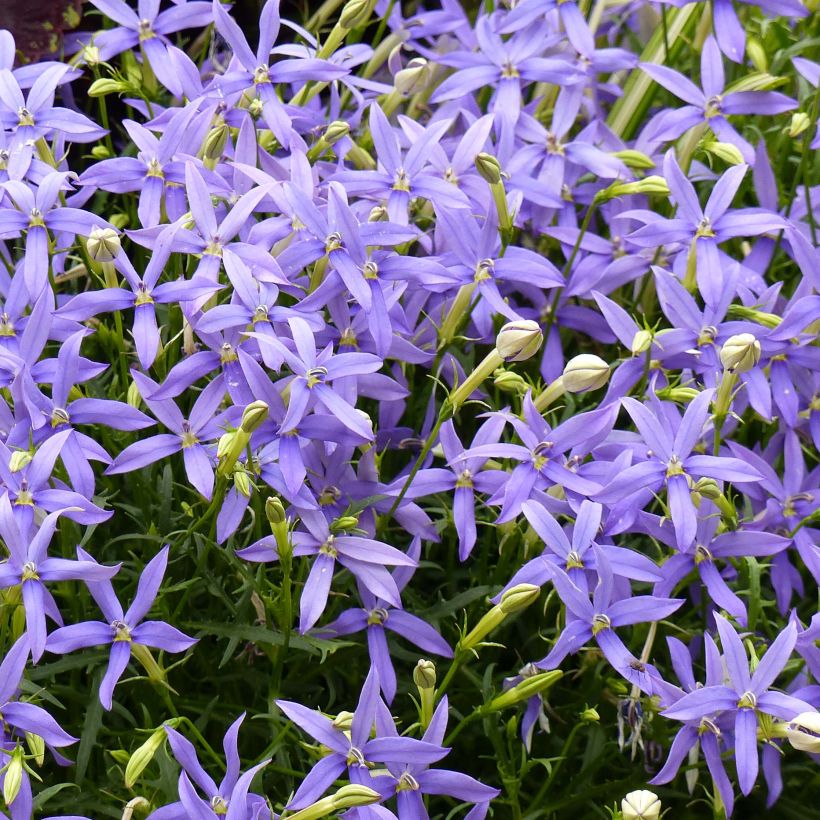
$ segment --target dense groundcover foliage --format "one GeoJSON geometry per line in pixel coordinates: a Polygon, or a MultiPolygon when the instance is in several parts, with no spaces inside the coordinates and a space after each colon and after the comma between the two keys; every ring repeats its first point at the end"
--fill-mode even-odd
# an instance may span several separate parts
{"type": "Polygon", "coordinates": [[[0,528],[2,817],[271,820],[426,818],[699,817],[819,817],[820,703],[820,495],[820,259],[819,14],[802,0],[418,2],[329,0],[307,13],[266,0],[255,17],[217,1],[91,0],[62,61],[19,65],[12,36],[0,31],[0,528]]]}

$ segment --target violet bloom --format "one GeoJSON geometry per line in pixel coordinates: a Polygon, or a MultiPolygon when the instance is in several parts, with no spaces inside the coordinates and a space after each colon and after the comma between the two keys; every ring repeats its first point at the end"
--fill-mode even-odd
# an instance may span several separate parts
{"type": "Polygon", "coordinates": [[[137,215],[143,227],[154,227],[160,224],[163,203],[171,223],[182,217],[188,208],[182,187],[184,183],[184,167],[181,161],[173,159],[188,138],[192,120],[198,109],[198,104],[192,103],[182,109],[178,109],[159,138],[142,125],[131,120],[123,120],[123,125],[138,150],[137,157],[117,157],[103,160],[91,166],[80,175],[79,184],[91,190],[102,190],[120,194],[138,192],[139,196],[137,215]]]}
{"type": "Polygon", "coordinates": [[[552,579],[551,566],[559,566],[566,572],[569,578],[579,589],[588,592],[588,571],[596,571],[596,547],[604,552],[615,576],[646,582],[658,582],[664,577],[664,572],[646,556],[633,550],[596,542],[600,532],[603,509],[601,505],[585,499],[579,509],[569,537],[551,514],[538,501],[527,501],[522,506],[522,512],[545,546],[543,554],[523,564],[506,585],[505,589],[525,582],[542,586],[552,579]]]}
{"type": "Polygon", "coordinates": [[[449,121],[438,122],[428,127],[423,137],[415,141],[404,155],[397,134],[377,102],[371,102],[370,107],[369,126],[380,168],[372,171],[344,170],[335,174],[333,179],[341,183],[349,194],[358,194],[385,201],[390,222],[408,225],[408,209],[411,199],[419,197],[431,201],[436,208],[469,208],[469,200],[459,189],[438,176],[433,170],[428,168],[430,152],[429,146],[439,141],[449,127],[449,121]]]}
{"type": "Polygon", "coordinates": [[[265,761],[242,773],[237,743],[239,729],[245,717],[244,712],[228,729],[223,740],[223,747],[226,763],[226,772],[218,786],[202,766],[192,743],[174,729],[166,725],[165,729],[173,756],[182,767],[178,784],[179,802],[164,806],[151,813],[148,820],[210,820],[221,817],[227,820],[269,820],[270,815],[265,798],[257,794],[248,794],[253,779],[270,761],[265,761]],[[206,795],[205,800],[197,794],[194,784],[206,795]]]}
{"type": "Polygon", "coordinates": [[[507,458],[520,462],[511,472],[503,489],[498,491],[488,503],[504,500],[498,519],[499,524],[511,520],[519,514],[522,504],[530,498],[534,490],[543,489],[553,485],[563,486],[566,490],[588,496],[600,492],[600,485],[578,474],[577,469],[583,459],[579,452],[587,452],[610,432],[617,414],[617,405],[574,416],[552,429],[534,406],[529,393],[524,402],[524,421],[510,415],[508,418],[524,445],[499,443],[481,444],[466,451],[465,457],[507,458]],[[568,451],[575,453],[569,459],[564,455],[568,451]]]}
{"type": "Polygon", "coordinates": [[[715,618],[720,636],[729,680],[727,685],[711,685],[688,693],[661,713],[667,718],[689,721],[724,712],[734,714],[735,756],[740,791],[747,796],[756,782],[759,767],[758,746],[758,714],[774,716],[782,720],[788,720],[805,711],[814,711],[810,705],[799,699],[770,689],[790,658],[797,639],[797,629],[791,621],[772,643],[751,674],[743,641],[728,621],[717,613],[715,618]]]}
{"type": "Polygon", "coordinates": [[[85,143],[94,142],[103,136],[106,132],[83,114],[67,108],[54,106],[55,91],[65,78],[71,67],[58,63],[42,70],[25,97],[15,76],[7,68],[0,69],[0,123],[6,131],[12,131],[24,140],[36,140],[56,133],[65,136],[73,142],[85,143]]]}
{"type": "Polygon", "coordinates": [[[82,329],[71,336],[61,344],[57,358],[50,399],[40,393],[35,399],[43,416],[42,423],[34,437],[37,443],[56,434],[70,430],[70,434],[64,439],[60,455],[73,486],[84,497],[91,498],[95,489],[95,477],[89,459],[95,459],[110,463],[110,457],[92,437],[77,430],[76,425],[103,425],[116,430],[135,431],[155,424],[151,419],[139,410],[123,402],[113,400],[81,397],[70,401],[69,397],[80,377],[80,345],[87,332],[82,329]]]}
{"type": "MultiPolygon", "coordinates": [[[[391,760],[386,763],[388,775],[374,778],[372,785],[386,798],[396,795],[399,820],[430,820],[423,797],[427,795],[445,795],[460,801],[483,805],[487,804],[501,792],[497,789],[487,786],[470,776],[453,770],[430,768],[431,762],[419,762],[414,754],[406,759],[391,760]]],[[[446,754],[449,750],[442,747],[447,726],[449,709],[448,699],[446,694],[438,705],[422,738],[422,742],[442,749],[446,754]]],[[[380,735],[400,739],[394,721],[386,709],[377,713],[377,728],[380,735]]]]}
{"type": "MultiPolygon", "coordinates": [[[[404,496],[409,500],[444,492],[453,491],[453,518],[459,541],[459,560],[464,561],[470,556],[477,539],[475,512],[476,502],[475,493],[491,494],[497,492],[508,479],[506,472],[501,470],[484,470],[488,457],[470,456],[458,436],[452,421],[447,421],[442,427],[439,435],[441,447],[448,464],[447,468],[428,467],[418,471],[404,496]]],[[[481,426],[473,438],[470,449],[497,443],[505,425],[505,418],[499,414],[491,414],[481,426]]],[[[400,475],[385,492],[396,495],[400,492],[406,482],[406,476],[400,475]]]]}
{"type": "Polygon", "coordinates": [[[225,414],[216,415],[224,395],[224,385],[218,379],[211,382],[198,396],[186,420],[172,399],[154,399],[151,394],[157,390],[158,385],[146,376],[132,370],[132,375],[147,406],[171,433],[154,435],[130,445],[123,450],[106,470],[108,475],[130,472],[144,467],[177,452],[182,452],[187,476],[192,485],[208,500],[212,496],[214,480],[214,443],[221,435],[220,421],[225,414]]]}
{"type": "Polygon", "coordinates": [[[347,731],[335,720],[295,702],[276,700],[276,704],[291,721],[328,749],[328,753],[320,759],[304,779],[287,807],[291,810],[301,809],[318,799],[346,770],[351,780],[374,788],[378,787],[378,778],[374,781],[369,771],[369,764],[390,762],[429,765],[445,757],[449,751],[438,744],[406,737],[371,735],[379,704],[379,685],[377,672],[371,668],[362,688],[360,698],[347,731]]]}
{"type": "Polygon", "coordinates": [[[32,300],[36,299],[48,284],[49,258],[49,231],[77,235],[88,236],[93,228],[111,228],[108,222],[92,213],[58,204],[58,198],[66,183],[69,173],[54,172],[45,178],[34,193],[24,182],[11,180],[3,184],[3,189],[17,207],[0,209],[0,238],[18,237],[25,231],[25,251],[23,273],[27,289],[32,300]]]}
{"type": "Polygon", "coordinates": [[[23,529],[34,525],[37,508],[52,512],[60,510],[65,517],[82,524],[95,524],[106,520],[113,515],[113,510],[104,510],[79,493],[68,489],[53,479],[54,466],[67,440],[73,435],[73,431],[69,429],[58,432],[50,437],[39,446],[29,462],[19,469],[11,470],[12,451],[0,441],[0,477],[5,496],[14,502],[14,516],[23,523],[23,529]]]}
{"type": "Polygon", "coordinates": [[[330,386],[329,382],[346,377],[374,373],[382,367],[382,359],[372,354],[356,352],[333,354],[332,343],[317,353],[315,337],[307,322],[297,316],[288,320],[296,353],[278,339],[257,334],[250,334],[258,339],[263,357],[268,365],[277,369],[283,359],[295,375],[289,384],[289,396],[287,412],[279,431],[280,435],[295,430],[303,418],[316,403],[321,405],[352,431],[366,440],[373,440],[372,426],[369,418],[349,403],[330,386]],[[269,358],[272,352],[275,358],[269,358]]]}
{"type": "Polygon", "coordinates": [[[56,654],[63,654],[87,647],[105,645],[111,645],[109,664],[100,686],[99,694],[100,702],[107,711],[111,709],[114,688],[125,670],[131,656],[133,646],[144,646],[171,652],[183,652],[197,642],[168,624],[160,621],[143,621],[157,596],[167,565],[169,548],[166,546],[146,565],[140,576],[134,601],[125,613],[110,583],[111,571],[106,578],[102,570],[109,570],[98,565],[90,555],[78,547],[81,562],[70,562],[83,565],[83,579],[108,622],[89,621],[59,628],[50,634],[45,649],[56,654]]]}
{"type": "Polygon", "coordinates": [[[294,130],[287,110],[278,97],[275,86],[279,84],[303,84],[309,81],[331,81],[349,73],[349,69],[319,58],[278,59],[271,64],[270,58],[280,29],[279,0],[267,0],[261,11],[259,27],[260,36],[256,53],[251,49],[240,27],[228,14],[221,2],[213,0],[213,19],[215,27],[232,49],[233,56],[226,73],[218,81],[218,86],[226,94],[243,91],[252,92],[261,103],[262,118],[284,148],[289,148],[292,140],[297,144],[305,145],[294,130]]]}
{"type": "Polygon", "coordinates": [[[662,620],[678,609],[684,603],[684,599],[671,599],[652,596],[634,596],[613,600],[613,574],[605,553],[600,547],[593,547],[596,557],[598,580],[591,601],[588,593],[578,588],[559,567],[551,568],[553,584],[567,611],[567,623],[549,654],[534,665],[547,670],[557,668],[568,654],[574,654],[593,637],[608,661],[623,677],[650,694],[654,693],[654,679],[659,677],[655,668],[637,661],[614,631],[618,627],[662,620]]]}
{"type": "Polygon", "coordinates": [[[165,271],[174,245],[174,236],[179,227],[171,226],[163,229],[158,237],[149,261],[141,277],[123,252],[119,253],[114,262],[115,267],[122,273],[130,289],[112,287],[84,292],[70,299],[59,311],[60,317],[77,321],[84,321],[103,312],[118,311],[134,308],[134,316],[132,332],[140,364],[146,371],[150,368],[157,356],[161,343],[154,304],[188,302],[214,293],[222,286],[206,276],[196,275],[189,279],[182,278],[175,281],[157,284],[160,277],[165,271]]]}
{"type": "MultiPolygon", "coordinates": [[[[767,557],[774,556],[788,547],[790,539],[769,532],[744,529],[716,534],[721,518],[716,508],[709,502],[701,500],[700,513],[694,542],[689,548],[669,557],[662,566],[662,579],[655,585],[654,594],[663,596],[672,594],[679,584],[694,571],[702,584],[716,607],[723,609],[743,626],[747,623],[746,605],[730,587],[722,575],[718,562],[727,563],[729,558],[739,558],[748,556],[767,557]]],[[[656,522],[655,518],[646,516],[644,520],[651,535],[671,547],[676,547],[675,532],[656,522]]]]}
{"type": "MultiPolygon", "coordinates": [[[[325,609],[335,567],[337,561],[350,571],[361,584],[375,596],[386,601],[395,607],[401,608],[399,591],[393,576],[387,571],[386,566],[416,566],[416,561],[398,549],[373,539],[333,532],[323,511],[303,510],[300,519],[308,531],[297,531],[292,534],[294,556],[316,555],[303,589],[300,601],[300,632],[304,633],[313,627],[325,609]]],[[[279,560],[273,536],[268,536],[237,552],[240,557],[253,562],[265,562],[279,560]]]]}
{"type": "Polygon", "coordinates": [[[754,149],[729,123],[726,117],[739,114],[752,115],[774,115],[790,110],[796,106],[796,101],[778,92],[764,91],[738,91],[726,93],[723,63],[717,42],[711,34],[705,41],[701,54],[701,89],[682,74],[665,66],[641,62],[640,67],[655,81],[688,104],[682,108],[663,112],[655,117],[649,126],[653,139],[664,141],[674,140],[694,126],[705,124],[711,129],[719,140],[735,145],[742,153],[747,164],[754,162],[754,149]]]}
{"type": "MultiPolygon", "coordinates": [[[[397,681],[387,641],[386,630],[390,630],[426,652],[448,658],[453,658],[453,652],[447,643],[432,626],[420,618],[372,595],[366,588],[362,587],[359,592],[365,608],[352,608],[346,610],[332,622],[321,628],[321,636],[331,637],[347,635],[366,630],[368,648],[371,664],[376,670],[386,702],[391,703],[395,697],[397,681]]],[[[393,573],[397,588],[401,592],[412,577],[415,567],[398,567],[393,573]]],[[[418,562],[421,550],[421,538],[414,538],[407,554],[409,558],[418,562]]]]}
{"type": "Polygon", "coordinates": [[[181,96],[181,87],[177,72],[168,53],[168,46],[172,43],[167,36],[183,29],[204,27],[212,22],[212,8],[210,3],[199,0],[176,0],[176,4],[160,13],[160,0],[139,0],[136,12],[122,0],[91,0],[92,4],[118,25],[94,35],[91,43],[99,50],[99,60],[106,61],[119,54],[139,46],[154,73],[163,85],[176,96],[181,96]]]}
{"type": "Polygon", "coordinates": [[[622,402],[649,448],[646,460],[632,465],[613,480],[597,496],[598,500],[607,503],[616,502],[647,487],[656,492],[666,485],[669,513],[675,529],[677,548],[684,552],[696,538],[697,514],[691,494],[690,479],[704,477],[740,483],[759,481],[761,477],[759,472],[740,459],[693,454],[696,446],[702,437],[714,391],[704,389],[687,407],[681,419],[671,403],[663,404],[653,395],[652,409],[631,398],[624,398],[622,402]]]}
{"type": "Polygon", "coordinates": [[[680,169],[674,155],[674,150],[669,150],[664,159],[664,175],[678,209],[677,215],[669,220],[651,211],[629,211],[625,214],[647,224],[628,236],[629,241],[640,247],[656,247],[671,243],[681,243],[693,249],[697,264],[696,273],[698,288],[707,305],[715,305],[720,299],[725,272],[720,260],[719,244],[729,239],[742,236],[754,236],[785,228],[788,224],[782,217],[765,209],[749,208],[730,210],[731,204],[748,169],[745,164],[730,167],[715,183],[706,205],[701,209],[694,187],[680,169]]]}
{"type": "MultiPolygon", "coordinates": [[[[721,750],[730,746],[732,728],[725,718],[719,717],[713,718],[704,716],[687,722],[677,733],[671,744],[665,764],[650,783],[662,785],[668,783],[674,778],[685,759],[699,746],[716,789],[719,793],[728,817],[732,814],[734,799],[733,787],[726,772],[721,750]]],[[[670,636],[667,640],[673,669],[683,689],[663,681],[657,681],[656,691],[662,707],[675,703],[687,694],[702,687],[695,679],[690,651],[682,642],[670,636]]],[[[707,688],[722,684],[724,674],[723,663],[718,649],[711,636],[707,632],[704,636],[706,677],[705,684],[707,688]]]]}
{"type": "Polygon", "coordinates": [[[5,589],[20,584],[32,657],[35,662],[39,660],[46,646],[46,615],[61,625],[62,620],[55,601],[45,584],[67,580],[104,581],[116,574],[120,565],[106,567],[89,560],[76,560],[48,557],[47,550],[62,511],[52,513],[47,516],[40,527],[33,535],[25,529],[21,529],[13,514],[8,495],[0,496],[0,533],[9,551],[9,558],[0,563],[0,588],[5,589]]]}

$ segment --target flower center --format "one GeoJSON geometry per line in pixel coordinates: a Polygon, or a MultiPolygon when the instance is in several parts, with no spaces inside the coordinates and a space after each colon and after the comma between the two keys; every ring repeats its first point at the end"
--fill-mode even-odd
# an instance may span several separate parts
{"type": "Polygon", "coordinates": [[[397,791],[401,791],[408,790],[415,791],[419,790],[420,786],[417,780],[408,772],[404,772],[400,777],[396,787],[397,791]]]}
{"type": "Polygon", "coordinates": [[[554,155],[565,155],[564,147],[557,135],[552,132],[547,132],[546,147],[547,153],[554,155]]]}
{"type": "Polygon", "coordinates": [[[366,280],[378,280],[378,266],[375,262],[368,260],[363,267],[363,275],[366,280]]]}
{"type": "Polygon", "coordinates": [[[306,377],[307,387],[312,388],[315,386],[324,382],[328,372],[327,368],[319,366],[308,370],[306,377]]]}
{"type": "Polygon", "coordinates": [[[16,335],[16,332],[14,324],[6,311],[0,315],[0,336],[8,337],[12,337],[16,335]]]}
{"type": "Polygon", "coordinates": [[[709,217],[704,216],[697,225],[696,234],[695,233],[696,238],[711,237],[715,236],[711,221],[709,217]]]}
{"type": "Polygon", "coordinates": [[[189,448],[197,444],[198,444],[198,437],[194,434],[188,421],[184,421],[182,425],[182,436],[181,434],[183,448],[189,448]]]}
{"type": "Polygon", "coordinates": [[[254,84],[270,83],[270,69],[269,65],[263,63],[254,70],[253,80],[254,84]]]}
{"type": "Polygon", "coordinates": [[[684,474],[683,463],[677,455],[673,454],[668,462],[666,474],[667,478],[684,474]]]}
{"type": "Polygon", "coordinates": [[[158,158],[154,157],[148,162],[146,172],[146,177],[155,177],[160,179],[164,179],[164,173],[162,167],[158,158]]]}
{"type": "Polygon", "coordinates": [[[739,709],[756,709],[756,696],[752,691],[747,691],[742,695],[737,704],[739,709]]]}
{"type": "Polygon", "coordinates": [[[140,283],[137,289],[134,301],[135,307],[153,303],[154,301],[148,289],[144,283],[140,283]]]}
{"type": "Polygon", "coordinates": [[[695,548],[695,555],[694,559],[696,566],[704,562],[710,562],[713,560],[713,556],[709,549],[704,544],[697,544],[695,548]]]}
{"type": "Polygon", "coordinates": [[[713,95],[706,100],[704,111],[706,118],[711,118],[721,114],[721,107],[723,99],[721,95],[713,95]]]}
{"type": "Polygon", "coordinates": [[[131,642],[131,631],[128,625],[122,620],[117,619],[111,622],[111,628],[114,634],[114,642],[131,642]]]}
{"type": "Polygon", "coordinates": [[[396,173],[393,186],[393,190],[409,192],[410,190],[410,181],[409,177],[403,168],[400,168],[396,173]]]}
{"type": "Polygon", "coordinates": [[[508,58],[503,64],[501,70],[501,77],[505,79],[520,78],[520,74],[518,70],[508,58]]]}
{"type": "Polygon", "coordinates": [[[37,565],[33,562],[26,562],[23,566],[21,580],[23,582],[31,580],[39,581],[39,576],[37,572],[37,565]]]}
{"type": "Polygon", "coordinates": [[[138,35],[141,42],[155,37],[156,36],[152,28],[152,22],[144,17],[138,24],[138,35]]]}
{"type": "Polygon", "coordinates": [[[338,553],[334,545],[335,536],[331,534],[319,549],[319,553],[322,554],[327,555],[334,559],[337,557],[338,553]]]}
{"type": "Polygon", "coordinates": [[[469,469],[464,469],[459,475],[456,481],[456,488],[473,488],[474,485],[473,480],[473,475],[469,469]]]}
{"type": "Polygon", "coordinates": [[[34,126],[35,122],[33,114],[26,107],[20,107],[17,112],[18,116],[18,126],[34,126]]]}
{"type": "Polygon", "coordinates": [[[381,625],[385,623],[388,618],[388,611],[383,608],[375,608],[368,613],[368,625],[381,625]]]}
{"type": "Polygon", "coordinates": [[[602,613],[593,615],[592,624],[592,632],[594,636],[603,630],[611,628],[611,619],[605,614],[602,613]]]}
{"type": "Polygon", "coordinates": [[[367,763],[362,752],[358,748],[351,746],[347,756],[347,765],[356,765],[360,767],[367,767],[367,763]]]}
{"type": "Polygon", "coordinates": [[[45,224],[42,212],[37,208],[32,208],[30,212],[29,223],[29,228],[36,227],[41,227],[45,226],[45,224]]]}
{"type": "Polygon", "coordinates": [[[228,811],[228,802],[221,795],[214,795],[210,802],[211,809],[218,815],[226,815],[228,811]]]}
{"type": "Polygon", "coordinates": [[[332,232],[326,237],[325,246],[326,253],[341,249],[344,247],[342,238],[340,233],[336,232],[332,232]]]}
{"type": "Polygon", "coordinates": [[[474,279],[475,282],[485,281],[491,279],[494,271],[494,259],[487,258],[482,260],[477,264],[474,279]]]}
{"type": "Polygon", "coordinates": [[[70,418],[68,413],[65,409],[56,407],[52,410],[51,417],[51,424],[53,428],[70,423],[70,418]]]}
{"type": "Polygon", "coordinates": [[[578,569],[583,569],[584,565],[581,557],[579,553],[573,550],[567,555],[566,564],[566,568],[567,570],[575,568],[578,569]]]}

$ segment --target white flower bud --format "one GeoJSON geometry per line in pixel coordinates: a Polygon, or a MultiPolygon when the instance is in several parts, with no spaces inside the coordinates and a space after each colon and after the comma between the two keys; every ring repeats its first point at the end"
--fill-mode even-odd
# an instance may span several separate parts
{"type": "Polygon", "coordinates": [[[653,336],[651,332],[647,330],[640,330],[635,333],[632,341],[630,349],[633,356],[636,356],[646,352],[651,346],[653,340],[653,336]]]}
{"type": "Polygon", "coordinates": [[[120,238],[116,231],[110,228],[105,228],[93,227],[90,233],[87,242],[87,250],[90,257],[95,261],[101,263],[112,262],[117,256],[121,249],[121,243],[120,238]]]}
{"type": "Polygon", "coordinates": [[[797,715],[789,722],[786,731],[786,735],[791,745],[796,749],[813,754],[820,754],[820,711],[809,711],[797,715]]]}
{"type": "Polygon", "coordinates": [[[759,341],[750,333],[741,333],[727,339],[720,352],[720,360],[726,370],[734,374],[744,373],[753,369],[760,360],[761,348],[759,341]]]}
{"type": "Polygon", "coordinates": [[[568,361],[564,369],[562,378],[565,390],[570,393],[578,393],[598,389],[607,383],[610,375],[610,368],[604,360],[594,354],[581,354],[568,361]]]}
{"type": "Polygon", "coordinates": [[[407,95],[421,91],[429,84],[430,78],[430,68],[427,60],[421,57],[411,59],[408,63],[407,66],[396,73],[394,79],[394,87],[401,93],[407,95]]]}
{"type": "Polygon", "coordinates": [[[524,361],[535,355],[541,347],[543,336],[541,329],[537,322],[530,320],[520,320],[507,323],[500,330],[496,340],[496,352],[506,361],[524,361]]]}
{"type": "Polygon", "coordinates": [[[661,802],[655,793],[648,790],[638,790],[627,794],[621,803],[621,811],[625,820],[657,820],[660,816],[661,806],[661,802]]]}

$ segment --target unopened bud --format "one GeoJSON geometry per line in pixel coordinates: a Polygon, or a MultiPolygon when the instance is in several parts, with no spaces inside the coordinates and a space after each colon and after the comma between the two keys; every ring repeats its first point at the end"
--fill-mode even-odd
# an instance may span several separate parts
{"type": "Polygon", "coordinates": [[[371,788],[364,785],[354,784],[349,784],[340,788],[332,797],[334,809],[338,811],[359,806],[369,805],[380,801],[381,797],[380,793],[371,788]]]}
{"type": "Polygon", "coordinates": [[[492,186],[501,183],[501,167],[497,158],[485,152],[481,152],[475,156],[475,167],[481,177],[492,186]]]}
{"type": "Polygon", "coordinates": [[[348,0],[341,12],[339,19],[339,23],[342,28],[350,30],[363,26],[370,20],[376,0],[348,0]]]}
{"type": "Polygon", "coordinates": [[[634,169],[643,170],[649,169],[655,167],[655,164],[651,157],[640,151],[632,149],[626,149],[618,151],[612,153],[612,156],[620,160],[629,167],[634,169]]]}
{"type": "Polygon", "coordinates": [[[108,147],[102,144],[93,147],[90,152],[93,158],[99,160],[103,160],[112,157],[112,154],[108,147]]]}
{"type": "Polygon", "coordinates": [[[100,52],[98,47],[90,45],[86,45],[82,51],[82,58],[85,63],[90,66],[98,64],[101,62],[100,52]]]}
{"type": "Polygon", "coordinates": [[[271,525],[285,524],[286,520],[285,510],[281,500],[277,497],[268,497],[265,503],[265,514],[267,519],[271,525]]]}
{"type": "Polygon", "coordinates": [[[331,146],[350,134],[350,126],[347,122],[341,121],[334,121],[328,125],[322,137],[329,146],[331,146]]]}
{"type": "Polygon", "coordinates": [[[112,79],[106,78],[102,78],[93,82],[86,93],[91,97],[100,97],[115,93],[122,93],[128,91],[129,87],[127,83],[122,82],[112,79]]]}
{"type": "Polygon", "coordinates": [[[350,731],[354,715],[352,712],[346,711],[340,711],[332,721],[333,728],[342,732],[350,731]]]}
{"type": "Polygon", "coordinates": [[[715,479],[703,477],[696,481],[692,488],[694,492],[709,500],[714,501],[719,499],[722,495],[722,491],[719,485],[715,479]]]}
{"type": "Polygon", "coordinates": [[[820,711],[807,711],[799,714],[789,721],[786,731],[786,735],[790,743],[795,749],[813,754],[820,754],[820,711]]]}
{"type": "Polygon", "coordinates": [[[219,438],[217,446],[217,460],[220,461],[230,452],[236,438],[236,431],[228,431],[219,438]]]}
{"type": "Polygon", "coordinates": [[[18,472],[28,465],[32,460],[32,455],[30,451],[26,450],[17,450],[12,453],[9,464],[9,468],[12,473],[18,472]]]}
{"type": "Polygon", "coordinates": [[[126,397],[127,404],[132,407],[139,409],[142,402],[142,397],[136,382],[131,382],[128,387],[126,397]]]}
{"type": "Polygon", "coordinates": [[[731,305],[728,310],[728,315],[732,318],[738,318],[753,321],[768,328],[773,329],[779,326],[782,322],[782,317],[776,314],[763,311],[742,305],[731,305]]]}
{"type": "Polygon", "coordinates": [[[731,165],[738,165],[743,163],[744,159],[743,155],[735,144],[718,141],[710,141],[702,146],[704,151],[718,158],[731,165]]]}
{"type": "Polygon", "coordinates": [[[526,393],[529,388],[528,382],[520,375],[511,371],[500,369],[495,371],[493,382],[496,387],[503,392],[518,395],[522,395],[526,393]]]}
{"type": "Polygon", "coordinates": [[[133,752],[125,769],[124,780],[126,788],[132,789],[139,777],[151,761],[165,740],[166,734],[164,726],[153,732],[144,743],[133,752]]]}
{"type": "Polygon", "coordinates": [[[790,125],[788,131],[788,136],[794,138],[806,131],[811,125],[811,120],[807,113],[803,112],[797,112],[792,115],[790,125]]]}
{"type": "Polygon", "coordinates": [[[241,430],[248,434],[252,433],[267,419],[269,412],[269,407],[267,403],[258,400],[248,404],[243,412],[241,424],[241,430]]]}
{"type": "Polygon", "coordinates": [[[586,708],[581,712],[580,716],[580,720],[584,723],[598,723],[600,720],[600,716],[598,712],[595,708],[586,708]]]}
{"type": "Polygon", "coordinates": [[[121,212],[112,214],[108,219],[108,220],[113,227],[118,230],[124,230],[129,224],[129,218],[128,214],[121,212]]]}
{"type": "Polygon", "coordinates": [[[563,384],[566,391],[570,393],[579,393],[597,389],[605,385],[610,378],[610,369],[608,364],[598,356],[591,354],[581,354],[569,360],[566,365],[563,372],[563,384]]]}
{"type": "Polygon", "coordinates": [[[601,201],[606,201],[623,196],[639,194],[668,196],[670,192],[667,182],[662,176],[652,175],[636,181],[623,183],[615,183],[595,195],[601,201]]]}
{"type": "Polygon", "coordinates": [[[420,659],[413,671],[413,680],[416,686],[421,690],[427,690],[434,689],[437,681],[435,664],[431,661],[426,659],[420,659]]]}
{"type": "Polygon", "coordinates": [[[515,586],[503,593],[498,605],[501,610],[505,615],[520,611],[528,607],[538,599],[541,591],[539,586],[531,584],[523,583],[515,586]]]}
{"type": "Polygon", "coordinates": [[[12,804],[19,794],[22,783],[24,766],[23,759],[23,749],[18,744],[12,753],[11,758],[5,769],[3,785],[3,797],[7,805],[12,804]]]}
{"type": "Polygon", "coordinates": [[[729,373],[738,374],[749,372],[758,364],[761,354],[761,344],[751,333],[741,333],[727,339],[720,350],[720,360],[724,367],[729,373]]]}
{"type": "Polygon", "coordinates": [[[632,341],[630,349],[633,356],[636,356],[646,352],[651,347],[653,339],[653,334],[647,330],[638,330],[635,334],[632,341]]]}
{"type": "Polygon", "coordinates": [[[114,230],[110,228],[100,228],[95,226],[89,234],[86,247],[90,258],[99,263],[106,263],[111,262],[119,255],[121,248],[121,242],[119,234],[114,230]]]}
{"type": "Polygon", "coordinates": [[[497,712],[528,700],[532,697],[545,691],[556,683],[563,675],[562,670],[552,670],[528,677],[496,697],[482,708],[482,712],[497,712]]]}
{"type": "Polygon", "coordinates": [[[661,802],[655,793],[648,790],[637,790],[626,795],[621,804],[621,810],[624,820],[657,820],[660,816],[661,806],[661,802]]]}
{"type": "Polygon", "coordinates": [[[407,95],[419,92],[425,89],[429,84],[431,71],[427,60],[421,57],[417,57],[410,60],[406,67],[397,72],[394,77],[394,86],[401,93],[407,95]]]}
{"type": "Polygon", "coordinates": [[[32,757],[33,757],[38,766],[42,766],[45,759],[45,742],[43,737],[32,732],[26,731],[25,734],[25,739],[32,757]]]}
{"type": "Polygon", "coordinates": [[[251,495],[251,484],[249,474],[243,469],[236,469],[233,475],[234,487],[239,493],[249,499],[251,495]]]}
{"type": "Polygon", "coordinates": [[[202,152],[204,160],[208,160],[213,163],[221,158],[229,136],[229,128],[225,122],[210,129],[204,140],[202,152]]]}
{"type": "Polygon", "coordinates": [[[767,72],[769,67],[768,62],[768,58],[765,49],[760,41],[756,37],[747,37],[746,48],[746,52],[755,68],[758,72],[767,72]]]}
{"type": "Polygon", "coordinates": [[[535,355],[540,348],[543,340],[543,333],[538,323],[532,320],[517,320],[505,324],[500,330],[496,339],[496,352],[506,361],[524,361],[535,355]]]}
{"type": "Polygon", "coordinates": [[[345,516],[340,516],[333,521],[330,526],[331,531],[336,532],[342,532],[353,529],[358,526],[358,517],[350,515],[345,516]]]}
{"type": "Polygon", "coordinates": [[[386,221],[388,218],[387,208],[381,205],[377,205],[372,208],[368,215],[368,222],[386,221]]]}

